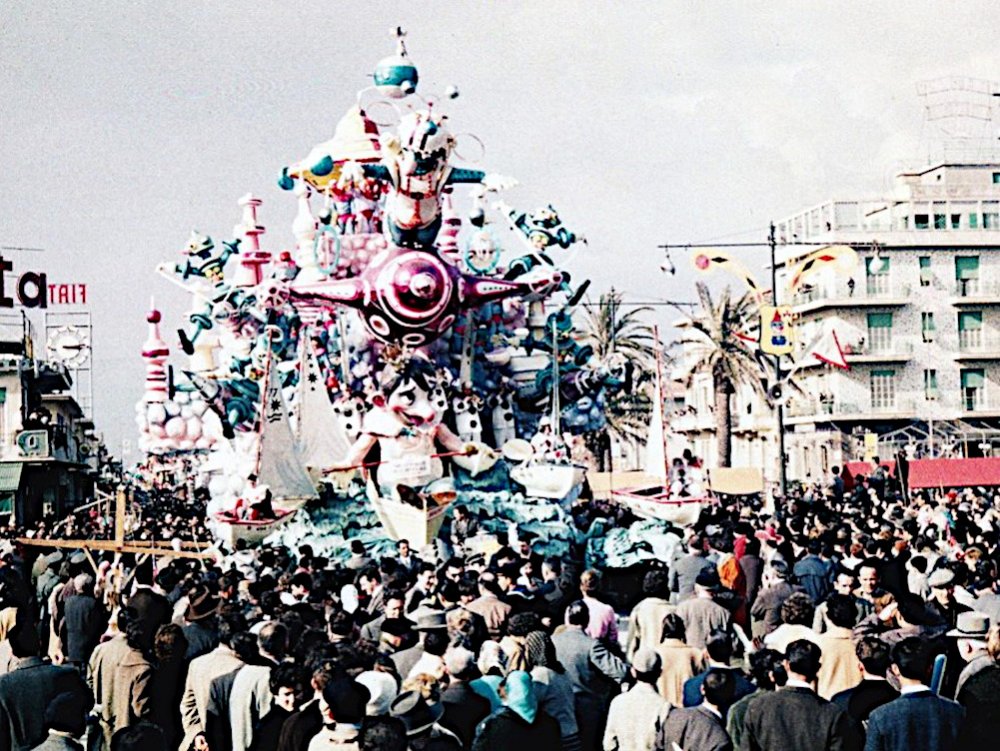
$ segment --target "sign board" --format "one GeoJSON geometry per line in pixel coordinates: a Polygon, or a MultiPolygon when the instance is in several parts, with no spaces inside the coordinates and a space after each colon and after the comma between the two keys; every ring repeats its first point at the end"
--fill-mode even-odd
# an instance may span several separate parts
{"type": "Polygon", "coordinates": [[[763,353],[778,356],[790,355],[793,350],[793,340],[794,328],[791,322],[791,309],[787,306],[765,306],[760,306],[760,348],[763,353]]]}
{"type": "Polygon", "coordinates": [[[13,262],[0,256],[0,309],[13,308],[18,304],[28,308],[46,308],[50,305],[81,305],[87,303],[87,284],[73,283],[50,284],[46,272],[28,271],[14,277],[6,274],[14,271],[13,262]]]}
{"type": "Polygon", "coordinates": [[[878,437],[877,433],[867,432],[864,435],[864,456],[866,461],[871,462],[874,457],[878,455],[878,437]]]}
{"type": "Polygon", "coordinates": [[[22,455],[27,457],[38,458],[46,458],[50,456],[49,437],[48,432],[44,430],[35,430],[33,431],[23,431],[17,434],[16,439],[16,443],[22,455]]]}
{"type": "Polygon", "coordinates": [[[407,484],[424,484],[431,471],[431,458],[427,456],[408,456],[391,461],[394,480],[407,484]]]}

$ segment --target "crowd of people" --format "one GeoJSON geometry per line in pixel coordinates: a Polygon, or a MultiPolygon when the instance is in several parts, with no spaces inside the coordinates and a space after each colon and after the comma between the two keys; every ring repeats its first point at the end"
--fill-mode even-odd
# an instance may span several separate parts
{"type": "MultiPolygon", "coordinates": [[[[579,551],[559,559],[542,557],[527,534],[487,554],[465,554],[461,540],[476,531],[476,515],[463,508],[449,534],[454,550],[416,551],[400,540],[391,556],[374,558],[358,540],[337,560],[306,547],[240,547],[222,559],[131,556],[7,544],[0,551],[0,749],[98,749],[114,751],[286,751],[556,749],[571,751],[670,751],[884,749],[943,751],[976,747],[1000,736],[1000,524],[993,490],[905,493],[880,467],[846,485],[839,473],[776,501],[770,513],[748,498],[709,505],[671,559],[653,561],[640,573],[642,594],[627,601],[609,582],[620,573],[585,568],[579,551]]],[[[162,530],[191,530],[190,516],[155,499],[142,513],[162,530]]],[[[574,516],[587,524],[603,507],[596,503],[574,516]]]]}

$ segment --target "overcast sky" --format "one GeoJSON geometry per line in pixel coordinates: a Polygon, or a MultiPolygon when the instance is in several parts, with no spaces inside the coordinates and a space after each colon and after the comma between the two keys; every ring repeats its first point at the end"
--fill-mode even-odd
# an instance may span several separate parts
{"type": "Polygon", "coordinates": [[[475,134],[487,147],[480,166],[521,180],[506,200],[525,209],[549,202],[592,243],[572,259],[576,278],[593,277],[596,292],[615,284],[633,299],[693,299],[686,258],[675,258],[683,272],[672,278],[660,274],[658,243],[764,238],[768,222],[828,198],[879,194],[900,167],[921,162],[925,126],[915,82],[949,74],[1000,79],[997,2],[637,2],[425,3],[412,2],[171,2],[167,0],[83,3],[2,0],[0,12],[0,245],[43,247],[46,253],[15,255],[15,272],[44,268],[52,281],[88,282],[95,325],[96,419],[113,449],[134,435],[133,406],[142,393],[141,345],[149,296],[154,293],[167,316],[172,341],[187,301],[153,272],[157,262],[176,259],[192,227],[225,240],[240,217],[236,199],[250,190],[263,198],[264,246],[274,251],[290,246],[294,198],[274,185],[281,168],[327,138],[378,60],[393,50],[388,31],[398,23],[407,29],[409,49],[427,93],[455,83],[463,95],[449,106],[454,131],[475,134]]]}

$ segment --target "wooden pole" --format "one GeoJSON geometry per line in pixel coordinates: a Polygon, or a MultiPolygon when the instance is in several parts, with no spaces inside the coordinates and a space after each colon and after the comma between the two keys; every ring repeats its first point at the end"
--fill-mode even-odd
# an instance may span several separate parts
{"type": "Polygon", "coordinates": [[[39,539],[22,537],[15,541],[27,547],[78,549],[86,551],[113,551],[119,553],[127,553],[141,555],[151,555],[161,557],[173,557],[203,559],[210,559],[215,557],[213,553],[182,549],[178,551],[171,548],[159,548],[126,542],[120,545],[114,540],[74,539],[39,539]]]}
{"type": "Polygon", "coordinates": [[[665,488],[669,493],[670,477],[670,465],[668,455],[668,441],[667,436],[666,413],[664,406],[662,363],[662,356],[658,326],[654,326],[654,351],[656,359],[656,397],[660,402],[653,407],[660,411],[660,426],[661,432],[660,439],[662,444],[664,467],[663,466],[665,488]]]}
{"type": "Polygon", "coordinates": [[[124,545],[125,529],[125,508],[127,492],[124,486],[118,488],[116,495],[115,520],[115,528],[114,541],[119,545],[124,545]]]}

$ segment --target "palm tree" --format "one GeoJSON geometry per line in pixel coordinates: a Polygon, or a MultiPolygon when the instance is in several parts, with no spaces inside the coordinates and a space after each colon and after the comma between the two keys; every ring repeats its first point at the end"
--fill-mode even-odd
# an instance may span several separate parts
{"type": "Polygon", "coordinates": [[[609,292],[602,294],[596,304],[586,303],[586,315],[579,333],[579,344],[592,347],[596,361],[605,362],[614,352],[623,355],[633,366],[633,387],[630,392],[624,391],[608,395],[606,407],[607,428],[587,437],[590,447],[597,458],[600,471],[607,469],[611,441],[645,440],[651,402],[648,394],[643,393],[642,386],[650,382],[655,375],[656,339],[652,326],[644,322],[643,318],[654,312],[650,306],[630,306],[623,311],[623,294],[612,288],[609,292]]]}
{"type": "Polygon", "coordinates": [[[703,349],[694,369],[712,373],[714,393],[714,411],[718,444],[718,461],[720,466],[727,467],[731,465],[732,429],[731,396],[740,384],[749,384],[758,392],[763,393],[762,379],[764,375],[752,349],[741,335],[754,323],[757,315],[756,302],[750,292],[735,300],[728,285],[714,302],[706,284],[700,282],[696,285],[701,309],[691,317],[690,327],[703,337],[703,349]]]}

